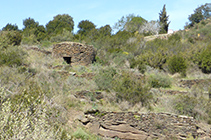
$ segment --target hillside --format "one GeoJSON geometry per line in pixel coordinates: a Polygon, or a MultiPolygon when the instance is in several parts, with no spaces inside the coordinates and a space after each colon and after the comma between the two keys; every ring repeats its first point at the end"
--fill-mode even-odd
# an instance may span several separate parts
{"type": "Polygon", "coordinates": [[[105,139],[211,139],[211,106],[210,102],[211,96],[211,91],[210,87],[211,81],[211,20],[207,19],[197,24],[188,30],[180,31],[164,39],[160,38],[145,41],[142,34],[133,33],[125,31],[120,31],[114,35],[109,34],[91,38],[84,38],[83,41],[75,39],[68,43],[61,43],[48,40],[37,44],[26,44],[27,40],[21,40],[20,34],[15,31],[1,31],[0,42],[0,103],[1,107],[0,114],[0,139],[98,139],[96,140],[105,139]],[[58,52],[56,58],[54,50],[58,52]],[[71,49],[71,53],[65,53],[61,51],[69,52],[71,49]],[[62,44],[66,49],[61,49],[62,44]]]}

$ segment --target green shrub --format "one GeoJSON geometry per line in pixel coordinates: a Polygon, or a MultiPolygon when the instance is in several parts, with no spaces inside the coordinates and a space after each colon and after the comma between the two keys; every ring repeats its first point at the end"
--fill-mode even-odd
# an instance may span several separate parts
{"type": "Polygon", "coordinates": [[[16,46],[10,46],[6,48],[0,48],[0,64],[2,65],[4,64],[10,66],[19,66],[23,64],[24,63],[24,59],[26,55],[26,54],[20,47],[16,46]]]}
{"type": "Polygon", "coordinates": [[[208,115],[208,117],[206,117],[207,119],[208,124],[211,124],[211,109],[210,111],[211,106],[211,102],[207,102],[209,103],[206,105],[206,112],[208,115]]]}
{"type": "Polygon", "coordinates": [[[198,103],[197,98],[186,95],[181,95],[177,97],[174,102],[174,109],[180,114],[188,115],[190,116],[194,116],[196,115],[196,111],[195,113],[194,109],[196,107],[197,103],[198,103]]]}
{"type": "Polygon", "coordinates": [[[198,61],[199,68],[203,69],[202,70],[202,72],[207,73],[211,73],[211,46],[210,44],[207,48],[202,51],[199,55],[199,63],[198,61]]]}
{"type": "Polygon", "coordinates": [[[65,29],[63,29],[62,33],[58,34],[56,34],[56,35],[51,37],[50,40],[52,42],[61,42],[68,41],[72,41],[74,37],[72,33],[69,31],[65,29]]]}
{"type": "Polygon", "coordinates": [[[174,43],[178,42],[176,41],[181,41],[181,36],[177,33],[178,34],[174,34],[169,37],[168,36],[168,41],[174,43]]]}
{"type": "Polygon", "coordinates": [[[5,47],[5,48],[11,45],[15,46],[16,45],[20,45],[22,38],[22,36],[20,32],[18,31],[1,31],[0,34],[0,46],[5,47]]]}
{"type": "Polygon", "coordinates": [[[37,96],[30,96],[34,94],[34,92],[30,93],[30,91],[26,90],[17,94],[12,94],[11,96],[11,93],[6,91],[2,88],[0,88],[0,103],[1,107],[0,114],[0,139],[55,139],[68,138],[68,135],[66,131],[59,126],[59,121],[58,124],[51,122],[52,118],[50,115],[49,108],[45,103],[43,98],[44,98],[43,94],[40,94],[38,89],[36,95],[37,96]]]}
{"type": "Polygon", "coordinates": [[[90,138],[89,134],[86,133],[83,129],[79,128],[78,127],[77,132],[76,130],[73,134],[73,138],[74,137],[78,139],[84,140],[88,140],[90,138]]]}
{"type": "Polygon", "coordinates": [[[138,59],[142,61],[147,65],[152,66],[150,67],[156,68],[163,69],[164,64],[165,65],[167,58],[168,52],[167,54],[167,49],[164,49],[160,47],[158,48],[152,48],[152,50],[150,50],[144,51],[144,53],[138,56],[140,57],[138,59]]]}
{"type": "Polygon", "coordinates": [[[23,37],[21,44],[30,45],[38,44],[38,40],[37,42],[35,35],[32,35],[28,37],[23,37]]]}
{"type": "Polygon", "coordinates": [[[158,74],[153,74],[149,75],[148,80],[147,80],[149,85],[154,88],[161,88],[159,87],[167,88],[171,87],[172,83],[172,82],[171,78],[167,75],[156,73],[158,74]]]}
{"type": "Polygon", "coordinates": [[[141,59],[135,58],[137,59],[133,58],[131,59],[130,60],[130,68],[138,68],[138,69],[142,74],[146,71],[146,67],[144,63],[141,59]]]}
{"type": "Polygon", "coordinates": [[[172,56],[168,61],[168,63],[167,61],[169,71],[173,74],[179,72],[177,73],[181,73],[184,77],[186,74],[187,64],[185,60],[182,56],[176,55],[172,56]]]}
{"type": "Polygon", "coordinates": [[[149,88],[144,85],[141,80],[139,80],[136,76],[131,74],[132,73],[124,72],[122,74],[117,76],[112,83],[113,90],[116,92],[117,99],[123,101],[121,100],[125,100],[129,102],[134,105],[135,104],[141,102],[143,106],[148,106],[149,104],[149,102],[152,97],[150,93],[149,92],[149,88]]]}
{"type": "Polygon", "coordinates": [[[100,90],[107,90],[107,91],[111,90],[113,86],[112,83],[113,80],[115,75],[116,75],[117,72],[115,71],[117,70],[112,67],[108,67],[104,69],[101,69],[97,75],[95,77],[95,81],[97,85],[100,90]]]}

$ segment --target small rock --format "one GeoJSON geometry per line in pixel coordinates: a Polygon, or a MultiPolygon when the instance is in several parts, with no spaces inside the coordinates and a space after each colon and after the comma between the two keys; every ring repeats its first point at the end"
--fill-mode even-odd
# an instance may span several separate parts
{"type": "Polygon", "coordinates": [[[76,74],[76,72],[69,72],[70,75],[75,76],[76,74]]]}

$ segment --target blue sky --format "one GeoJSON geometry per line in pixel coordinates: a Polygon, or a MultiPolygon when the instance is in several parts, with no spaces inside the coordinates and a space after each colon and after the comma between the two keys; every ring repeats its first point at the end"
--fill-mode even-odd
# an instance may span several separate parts
{"type": "Polygon", "coordinates": [[[206,3],[210,3],[210,0],[148,0],[32,0],[1,0],[0,17],[0,30],[8,23],[14,24],[18,25],[19,29],[23,29],[23,20],[29,17],[34,19],[44,26],[51,20],[53,20],[53,17],[59,14],[68,14],[73,17],[74,23],[75,23],[74,30],[76,33],[78,23],[82,20],[89,20],[99,27],[109,24],[112,27],[121,17],[129,14],[133,14],[138,15],[149,21],[152,20],[157,20],[160,12],[164,4],[166,4],[167,13],[169,16],[169,21],[171,21],[169,28],[175,30],[183,29],[185,24],[188,20],[188,15],[192,14],[194,9],[201,5],[206,3]]]}

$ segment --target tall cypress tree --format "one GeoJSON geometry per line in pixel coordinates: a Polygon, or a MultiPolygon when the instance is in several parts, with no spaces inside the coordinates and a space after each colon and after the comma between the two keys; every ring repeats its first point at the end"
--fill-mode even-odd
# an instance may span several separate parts
{"type": "Polygon", "coordinates": [[[167,16],[166,7],[166,5],[164,5],[163,8],[159,14],[159,21],[161,25],[160,33],[167,33],[168,31],[168,29],[170,22],[168,22],[168,20],[169,16],[167,16]]]}

